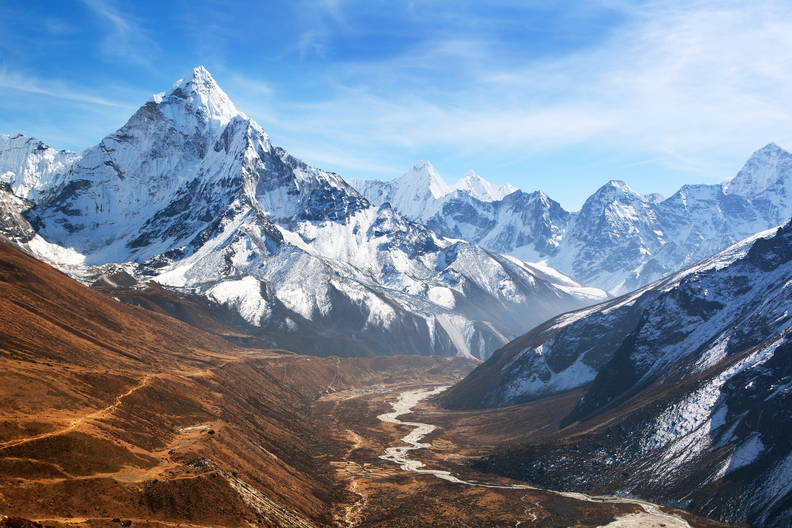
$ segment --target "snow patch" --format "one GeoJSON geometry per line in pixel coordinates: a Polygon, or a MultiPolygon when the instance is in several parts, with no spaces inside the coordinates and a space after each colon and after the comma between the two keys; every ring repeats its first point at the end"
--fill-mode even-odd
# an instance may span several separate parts
{"type": "Polygon", "coordinates": [[[739,445],[732,455],[728,465],[727,474],[741,468],[749,465],[755,461],[764,450],[765,446],[761,440],[760,435],[754,434],[739,445]]]}
{"type": "Polygon", "coordinates": [[[430,301],[438,305],[448,309],[453,309],[455,305],[454,295],[452,289],[445,287],[430,287],[427,294],[430,301]]]}
{"type": "Polygon", "coordinates": [[[230,280],[221,282],[207,291],[207,297],[223,305],[235,308],[238,313],[247,321],[255,326],[259,326],[271,316],[272,310],[268,301],[262,297],[260,283],[255,277],[249,276],[238,280],[230,280]]]}

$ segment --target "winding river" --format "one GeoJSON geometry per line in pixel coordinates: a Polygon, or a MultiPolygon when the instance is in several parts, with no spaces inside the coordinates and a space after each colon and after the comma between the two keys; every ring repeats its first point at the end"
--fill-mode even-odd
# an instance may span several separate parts
{"type": "Polygon", "coordinates": [[[628,497],[604,496],[592,496],[575,492],[564,492],[539,488],[525,484],[501,485],[489,484],[463,480],[455,476],[449,471],[426,468],[425,463],[408,458],[409,452],[429,447],[429,443],[422,443],[421,440],[436,429],[435,425],[418,422],[401,421],[398,417],[411,413],[413,409],[420,401],[446,390],[449,386],[441,386],[430,389],[419,389],[402,392],[392,406],[393,411],[378,416],[379,420],[389,423],[408,426],[414,428],[400,440],[407,445],[388,447],[380,458],[398,465],[405,471],[430,475],[449,482],[463,485],[499,489],[515,489],[534,490],[553,493],[566,497],[589,502],[610,503],[627,503],[639,505],[645,512],[625,515],[606,525],[607,528],[625,528],[655,526],[666,526],[670,528],[692,528],[684,519],[664,512],[655,504],[628,497]]]}

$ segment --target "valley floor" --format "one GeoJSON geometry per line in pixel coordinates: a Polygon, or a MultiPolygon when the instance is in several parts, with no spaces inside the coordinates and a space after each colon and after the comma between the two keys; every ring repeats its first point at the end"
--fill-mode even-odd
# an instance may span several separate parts
{"type": "Polygon", "coordinates": [[[516,415],[499,411],[464,413],[446,411],[424,400],[443,390],[442,379],[431,384],[406,382],[344,391],[325,396],[316,403],[314,412],[333,416],[336,434],[346,440],[348,447],[342,459],[331,462],[340,481],[346,484],[347,500],[336,507],[333,520],[340,526],[379,527],[404,526],[453,526],[512,527],[519,526],[628,528],[633,527],[722,527],[727,525],[674,509],[662,507],[636,499],[611,497],[594,497],[576,493],[560,493],[540,489],[494,475],[474,472],[466,464],[470,459],[487,453],[494,445],[483,445],[477,438],[487,439],[484,429],[489,429],[489,435],[501,442],[504,437],[491,427],[497,421],[503,431],[516,415]],[[490,424],[470,435],[478,420],[490,424]],[[455,428],[446,432],[443,427],[434,428],[433,423],[444,423],[455,428]],[[414,406],[421,406],[417,413],[411,414],[414,406]],[[432,440],[423,443],[426,435],[432,440]]]}
{"type": "Polygon", "coordinates": [[[506,439],[493,424],[516,418],[502,411],[475,414],[443,411],[421,397],[462,377],[473,366],[465,360],[409,357],[373,358],[315,358],[279,352],[247,350],[210,360],[207,365],[119,371],[3,359],[0,428],[0,516],[10,528],[14,517],[28,518],[47,526],[121,526],[121,521],[152,528],[177,526],[396,527],[447,526],[486,527],[512,526],[583,527],[676,526],[713,527],[724,525],[681,512],[623,500],[604,500],[532,489],[500,477],[473,473],[465,463],[506,439]],[[417,408],[420,422],[441,424],[428,435],[427,448],[407,452],[408,457],[474,482],[504,487],[466,485],[408,471],[381,456],[389,449],[406,445],[400,440],[415,427],[380,420],[404,394],[413,391],[419,395],[401,407],[398,414],[417,408]]]}

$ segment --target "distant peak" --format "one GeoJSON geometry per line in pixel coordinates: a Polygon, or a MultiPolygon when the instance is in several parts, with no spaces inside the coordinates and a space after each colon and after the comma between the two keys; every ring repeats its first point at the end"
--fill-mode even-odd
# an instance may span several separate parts
{"type": "Polygon", "coordinates": [[[744,196],[753,196],[767,189],[783,177],[788,181],[792,172],[792,154],[771,142],[753,153],[735,177],[725,183],[723,189],[728,194],[736,194],[744,196]]]}
{"type": "Polygon", "coordinates": [[[621,180],[610,180],[597,191],[598,193],[602,191],[605,192],[616,192],[622,194],[627,194],[631,195],[640,196],[637,192],[632,189],[627,183],[621,180]]]}
{"type": "Polygon", "coordinates": [[[462,180],[473,181],[478,181],[483,179],[477,172],[471,169],[466,172],[463,177],[462,180]]]}
{"type": "Polygon", "coordinates": [[[182,92],[186,93],[197,92],[205,92],[218,91],[223,92],[209,71],[203,66],[198,66],[193,68],[190,74],[183,77],[174,83],[171,90],[171,95],[175,92],[182,92]]]}
{"type": "Polygon", "coordinates": [[[771,142],[755,151],[751,155],[748,161],[749,164],[752,161],[757,161],[761,162],[765,160],[782,158],[792,156],[790,153],[775,143],[771,142]]]}
{"type": "Polygon", "coordinates": [[[629,187],[624,181],[620,180],[609,180],[605,185],[605,187],[612,187],[620,189],[630,189],[629,187]]]}
{"type": "Polygon", "coordinates": [[[215,83],[214,79],[210,73],[203,65],[199,65],[193,69],[193,73],[192,75],[194,80],[199,80],[204,82],[208,82],[215,83]]]}
{"type": "Polygon", "coordinates": [[[644,198],[627,185],[624,181],[618,180],[610,180],[591,195],[587,201],[587,203],[593,200],[597,202],[608,202],[625,197],[633,198],[644,202],[644,198]]]}
{"type": "Polygon", "coordinates": [[[513,192],[517,189],[510,185],[498,186],[481,177],[478,173],[473,170],[468,170],[461,179],[452,186],[452,190],[458,190],[466,192],[472,196],[482,201],[494,201],[502,199],[505,196],[513,192]]]}
{"type": "Polygon", "coordinates": [[[450,186],[446,182],[431,163],[425,160],[415,162],[411,170],[392,182],[404,188],[428,190],[434,198],[440,198],[454,191],[460,191],[482,201],[497,201],[518,189],[510,185],[497,186],[483,178],[473,170],[469,170],[457,182],[450,186]]]}
{"type": "Polygon", "coordinates": [[[757,162],[761,163],[767,160],[773,160],[783,158],[792,157],[791,153],[772,142],[752,153],[747,163],[748,165],[752,162],[757,162]]]}
{"type": "Polygon", "coordinates": [[[540,202],[545,203],[549,203],[551,200],[549,196],[541,190],[537,190],[529,194],[530,197],[540,201],[540,202]]]}
{"type": "Polygon", "coordinates": [[[398,179],[399,184],[407,186],[414,189],[427,189],[436,199],[448,193],[449,189],[442,177],[430,162],[425,160],[420,160],[415,163],[411,170],[398,179]]]}
{"type": "Polygon", "coordinates": [[[412,170],[415,171],[425,171],[429,172],[431,171],[436,172],[436,170],[430,161],[426,160],[419,160],[414,163],[412,170]]]}
{"type": "Polygon", "coordinates": [[[762,153],[789,153],[772,141],[760,149],[755,152],[755,154],[762,153]]]}

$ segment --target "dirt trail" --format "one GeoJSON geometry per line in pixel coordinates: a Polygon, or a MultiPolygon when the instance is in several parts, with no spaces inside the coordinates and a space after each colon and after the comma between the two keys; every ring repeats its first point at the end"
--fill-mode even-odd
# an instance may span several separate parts
{"type": "Polygon", "coordinates": [[[91,420],[105,417],[113,413],[121,404],[125,398],[150,384],[152,378],[159,377],[159,374],[145,374],[138,383],[122,394],[116,396],[112,404],[104,408],[92,412],[74,419],[70,422],[68,426],[52,431],[28,437],[16,439],[0,443],[0,450],[42,439],[61,435],[73,431],[85,423],[91,420]]]}
{"type": "MultiPolygon", "coordinates": [[[[41,434],[0,442],[0,450],[42,439],[64,434],[72,431],[89,421],[109,416],[120,406],[125,398],[149,385],[154,378],[169,378],[169,374],[157,373],[143,375],[139,382],[123,393],[115,397],[113,403],[107,406],[71,420],[67,426],[41,434]]],[[[233,363],[243,362],[252,359],[267,359],[282,358],[283,354],[250,354],[229,359],[218,365],[207,368],[184,372],[180,374],[187,377],[206,377],[214,375],[214,371],[233,363]]]]}
{"type": "Polygon", "coordinates": [[[388,447],[380,458],[397,464],[404,470],[421,474],[426,474],[453,483],[468,486],[497,489],[519,489],[549,492],[566,497],[588,502],[624,504],[635,504],[641,507],[645,512],[625,515],[605,526],[609,528],[622,528],[664,526],[670,528],[691,528],[687,521],[677,516],[662,511],[658,505],[635,498],[608,496],[592,496],[581,493],[547,490],[524,484],[500,485],[468,481],[458,478],[449,471],[426,468],[424,463],[407,457],[410,451],[427,448],[430,444],[420,442],[424,437],[435,430],[438,426],[419,422],[404,422],[398,417],[411,413],[415,405],[426,398],[438,394],[449,387],[434,387],[402,392],[392,406],[394,411],[377,416],[379,420],[389,423],[409,426],[414,428],[400,440],[408,445],[388,447]]]}

